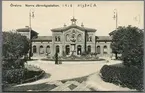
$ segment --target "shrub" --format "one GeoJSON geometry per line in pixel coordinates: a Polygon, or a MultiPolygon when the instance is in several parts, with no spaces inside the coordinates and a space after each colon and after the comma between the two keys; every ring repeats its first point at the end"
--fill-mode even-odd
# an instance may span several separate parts
{"type": "Polygon", "coordinates": [[[88,54],[86,52],[82,52],[81,56],[86,56],[88,54]]]}
{"type": "Polygon", "coordinates": [[[24,69],[12,69],[10,70],[3,70],[2,77],[3,81],[2,79],[3,83],[20,83],[22,81],[24,73],[24,69]]]}
{"type": "Polygon", "coordinates": [[[123,56],[124,65],[128,66],[132,65],[142,69],[143,67],[143,48],[139,47],[135,47],[134,49],[129,49],[131,50],[126,52],[128,53],[124,53],[123,56]]]}
{"type": "Polygon", "coordinates": [[[33,70],[30,71],[26,69],[12,69],[10,70],[3,70],[2,77],[3,81],[2,79],[4,85],[5,84],[9,84],[16,83],[16,84],[20,83],[25,82],[25,80],[32,78],[41,74],[43,72],[39,70],[40,71],[31,71],[33,70]]]}
{"type": "Polygon", "coordinates": [[[35,77],[35,76],[39,75],[42,71],[38,70],[40,71],[33,71],[25,70],[24,75],[24,80],[35,77]]]}
{"type": "Polygon", "coordinates": [[[132,66],[130,67],[124,67],[110,66],[106,65],[102,67],[100,71],[102,79],[107,82],[113,83],[117,85],[119,84],[120,85],[125,86],[130,88],[134,88],[138,90],[142,90],[143,88],[143,71],[137,68],[132,66]]]}
{"type": "Polygon", "coordinates": [[[23,58],[25,59],[4,59],[2,62],[2,66],[4,70],[9,69],[15,69],[13,68],[17,69],[22,68],[24,67],[24,63],[25,63],[27,59],[23,58]]]}

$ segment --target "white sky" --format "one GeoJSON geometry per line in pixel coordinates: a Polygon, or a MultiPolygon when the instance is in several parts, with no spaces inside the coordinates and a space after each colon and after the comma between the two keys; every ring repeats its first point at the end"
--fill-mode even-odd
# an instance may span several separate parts
{"type": "Polygon", "coordinates": [[[32,18],[32,29],[38,32],[40,36],[48,36],[52,35],[51,31],[50,29],[54,28],[63,27],[64,23],[69,26],[71,23],[70,19],[72,18],[73,14],[73,7],[62,7],[63,4],[69,4],[67,5],[73,4],[74,6],[74,15],[77,20],[77,25],[81,26],[82,21],[85,27],[93,28],[97,29],[96,35],[101,36],[108,35],[108,33],[114,30],[116,26],[115,25],[115,21],[113,18],[114,13],[113,10],[117,8],[118,18],[118,25],[121,26],[126,26],[131,25],[136,26],[142,29],[144,28],[144,5],[143,1],[40,1],[3,1],[2,4],[3,4],[2,15],[2,25],[3,31],[8,31],[13,29],[22,28],[29,25],[29,12],[32,8],[35,12],[35,16],[33,20],[32,18]],[[25,7],[25,4],[29,4],[33,5],[40,4],[44,4],[48,5],[53,4],[61,6],[59,7],[25,7]],[[98,6],[96,7],[86,7],[82,8],[77,6],[79,4],[95,4],[98,6]],[[22,7],[12,7],[9,5],[13,4],[22,5],[22,7]],[[137,17],[137,21],[134,20],[135,17],[137,17]],[[140,23],[139,21],[140,18],[140,23]]]}

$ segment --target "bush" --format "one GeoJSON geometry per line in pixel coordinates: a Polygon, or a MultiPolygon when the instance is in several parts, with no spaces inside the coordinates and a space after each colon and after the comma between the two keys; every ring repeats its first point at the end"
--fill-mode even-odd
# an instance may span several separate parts
{"type": "Polygon", "coordinates": [[[143,68],[143,48],[139,47],[135,47],[134,49],[129,49],[131,50],[126,52],[128,53],[124,53],[123,56],[124,65],[128,66],[132,65],[137,67],[141,69],[143,68]]]}
{"type": "Polygon", "coordinates": [[[40,71],[33,71],[25,70],[24,75],[23,81],[24,79],[24,81],[28,79],[32,78],[41,74],[43,72],[39,70],[40,71]]]}
{"type": "Polygon", "coordinates": [[[2,77],[3,81],[2,79],[4,85],[5,84],[9,84],[16,83],[16,84],[20,83],[25,82],[25,80],[32,78],[41,74],[43,72],[41,71],[30,71],[26,69],[12,69],[10,70],[3,70],[2,77]]]}
{"type": "Polygon", "coordinates": [[[2,64],[2,66],[4,70],[9,69],[15,69],[13,68],[17,69],[25,67],[24,66],[25,61],[26,63],[26,59],[3,59],[2,64]]]}
{"type": "Polygon", "coordinates": [[[86,56],[88,54],[86,52],[82,52],[81,56],[86,56]]]}
{"type": "Polygon", "coordinates": [[[110,66],[106,65],[102,67],[100,71],[102,79],[107,82],[113,83],[117,85],[122,85],[124,88],[125,86],[132,89],[136,89],[140,91],[143,90],[143,71],[137,68],[132,66],[130,67],[124,67],[110,66]]]}
{"type": "Polygon", "coordinates": [[[12,69],[10,70],[3,70],[2,77],[3,81],[2,79],[3,83],[20,83],[22,81],[24,73],[24,69],[12,69]]]}

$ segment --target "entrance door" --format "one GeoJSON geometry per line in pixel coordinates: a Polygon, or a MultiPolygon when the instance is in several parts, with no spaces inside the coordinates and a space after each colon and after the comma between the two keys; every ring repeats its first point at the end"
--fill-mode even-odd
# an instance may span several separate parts
{"type": "Polygon", "coordinates": [[[70,53],[70,49],[69,45],[66,45],[66,55],[69,55],[70,53]]]}
{"type": "Polygon", "coordinates": [[[81,45],[78,45],[77,48],[77,55],[81,55],[81,51],[82,53],[81,49],[81,45]]]}

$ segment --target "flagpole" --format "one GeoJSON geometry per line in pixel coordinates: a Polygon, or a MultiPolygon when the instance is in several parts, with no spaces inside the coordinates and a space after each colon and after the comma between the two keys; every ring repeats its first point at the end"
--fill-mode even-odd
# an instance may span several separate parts
{"type": "MultiPolygon", "coordinates": [[[[35,12],[31,10],[33,9],[30,9],[29,14],[29,33],[30,45],[29,58],[30,59],[31,59],[32,49],[32,41],[31,38],[32,40],[31,33],[32,30],[31,25],[32,13],[33,13],[35,12]]],[[[34,17],[34,14],[33,15],[34,17]]]]}
{"type": "Polygon", "coordinates": [[[114,9],[114,18],[116,21],[116,30],[118,26],[118,16],[117,9],[114,9]]]}
{"type": "Polygon", "coordinates": [[[117,9],[116,11],[116,30],[118,26],[118,18],[117,9]]]}

